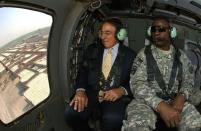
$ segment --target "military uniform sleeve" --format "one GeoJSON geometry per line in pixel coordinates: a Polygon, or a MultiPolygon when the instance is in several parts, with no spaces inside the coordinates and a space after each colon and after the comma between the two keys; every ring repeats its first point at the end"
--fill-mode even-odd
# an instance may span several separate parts
{"type": "Polygon", "coordinates": [[[159,98],[156,94],[155,90],[152,87],[147,81],[147,73],[146,64],[146,60],[144,52],[144,49],[142,49],[137,56],[133,64],[132,70],[135,70],[135,73],[131,72],[131,80],[130,82],[131,90],[135,98],[143,101],[149,106],[153,108],[153,109],[157,109],[156,108],[161,101],[163,101],[163,99],[159,98]]]}
{"type": "Polygon", "coordinates": [[[193,66],[188,58],[184,53],[182,50],[181,53],[180,60],[182,64],[182,68],[183,74],[182,72],[182,77],[181,90],[180,88],[179,93],[184,94],[186,100],[188,100],[190,95],[191,95],[194,87],[194,70],[193,66]]]}

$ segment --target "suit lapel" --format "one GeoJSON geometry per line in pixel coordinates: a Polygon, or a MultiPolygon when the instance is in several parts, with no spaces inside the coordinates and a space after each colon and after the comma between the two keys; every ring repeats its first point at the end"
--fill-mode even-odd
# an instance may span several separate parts
{"type": "Polygon", "coordinates": [[[102,63],[103,57],[104,49],[101,45],[101,47],[98,54],[98,67],[99,65],[98,69],[100,69],[102,73],[102,63]]]}

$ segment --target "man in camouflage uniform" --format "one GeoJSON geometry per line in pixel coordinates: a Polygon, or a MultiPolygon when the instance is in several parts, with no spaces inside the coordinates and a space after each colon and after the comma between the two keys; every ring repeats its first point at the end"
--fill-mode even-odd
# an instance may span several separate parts
{"type": "Polygon", "coordinates": [[[156,129],[155,123],[159,117],[164,121],[167,127],[172,128],[176,127],[180,131],[198,131],[201,127],[201,116],[195,108],[189,101],[189,97],[193,90],[193,76],[194,74],[192,65],[189,60],[186,56],[182,51],[175,48],[172,44],[172,32],[172,28],[167,18],[159,17],[154,20],[150,29],[152,44],[142,49],[137,56],[133,65],[133,69],[137,68],[136,72],[131,73],[131,82],[130,80],[131,89],[135,98],[127,107],[127,120],[123,121],[122,131],[151,131],[156,129]],[[154,61],[150,62],[151,56],[151,55],[154,61]],[[151,52],[148,56],[146,52],[151,52]],[[175,67],[173,72],[173,67],[175,67]],[[158,68],[158,73],[156,73],[158,68]]]}

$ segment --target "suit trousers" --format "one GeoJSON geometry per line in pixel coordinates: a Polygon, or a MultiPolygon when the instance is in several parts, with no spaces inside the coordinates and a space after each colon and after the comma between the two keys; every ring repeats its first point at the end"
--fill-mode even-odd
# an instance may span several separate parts
{"type": "Polygon", "coordinates": [[[122,98],[114,102],[104,101],[101,103],[98,102],[97,92],[89,92],[88,94],[87,92],[88,100],[88,106],[82,112],[78,112],[73,109],[73,105],[72,107],[69,106],[66,108],[65,115],[66,120],[67,124],[73,128],[73,131],[91,131],[91,130],[88,124],[89,119],[95,114],[95,117],[99,119],[101,124],[101,130],[104,131],[119,131],[121,130],[122,122],[125,116],[125,110],[128,102],[126,101],[122,98]]]}

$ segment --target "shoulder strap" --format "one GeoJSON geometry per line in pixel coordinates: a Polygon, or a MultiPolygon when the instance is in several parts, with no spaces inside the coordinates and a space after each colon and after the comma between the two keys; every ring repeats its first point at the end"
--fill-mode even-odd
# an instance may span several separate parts
{"type": "Polygon", "coordinates": [[[148,77],[147,79],[149,82],[154,80],[154,76],[156,80],[161,89],[165,91],[165,83],[163,79],[162,75],[157,65],[157,62],[155,60],[151,51],[151,45],[145,47],[145,52],[147,64],[147,73],[148,77]]]}
{"type": "MultiPolygon", "coordinates": [[[[149,82],[154,80],[155,77],[155,79],[162,90],[167,94],[166,89],[165,82],[161,73],[157,65],[157,62],[155,60],[151,51],[151,45],[145,47],[145,52],[147,64],[147,73],[148,77],[147,79],[149,82]]],[[[180,56],[181,54],[179,50],[177,48],[176,50],[176,54],[175,52],[174,58],[171,74],[168,86],[168,89],[171,89],[175,81],[176,75],[176,73],[177,75],[177,80],[179,81],[179,85],[178,88],[180,91],[182,79],[182,65],[180,61],[180,56]],[[178,75],[177,73],[177,69],[178,71],[178,75]]]]}
{"type": "Polygon", "coordinates": [[[176,79],[177,77],[178,83],[179,81],[178,90],[180,90],[182,81],[182,64],[180,60],[181,52],[180,53],[179,49],[175,48],[176,52],[175,53],[173,64],[172,71],[171,70],[171,75],[168,86],[169,89],[172,87],[175,81],[175,77],[176,79]],[[178,74],[177,74],[177,70],[178,70],[178,74]],[[176,74],[178,75],[176,77],[176,74]]]}

